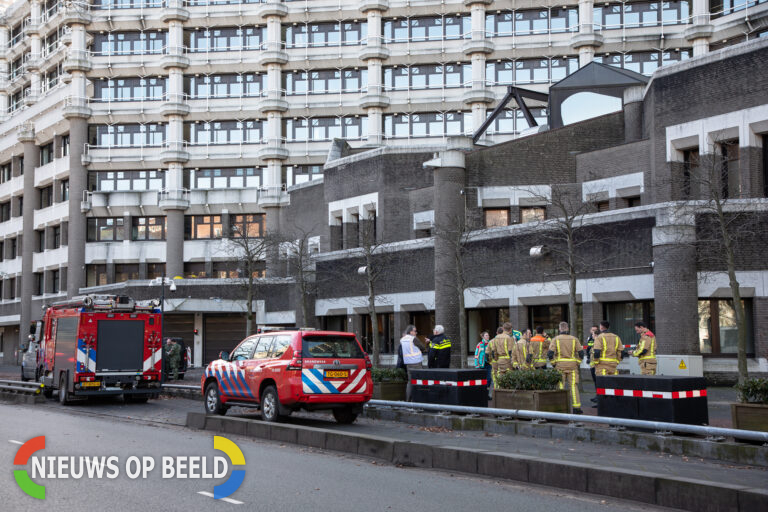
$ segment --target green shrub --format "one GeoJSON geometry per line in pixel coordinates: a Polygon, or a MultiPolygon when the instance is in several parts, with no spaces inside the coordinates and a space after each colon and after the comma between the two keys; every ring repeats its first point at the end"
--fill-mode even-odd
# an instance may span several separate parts
{"type": "Polygon", "coordinates": [[[374,383],[385,382],[406,382],[406,371],[401,368],[373,368],[371,371],[372,379],[374,383]]]}
{"type": "Polygon", "coordinates": [[[768,404],[768,379],[764,378],[752,378],[747,380],[744,384],[736,384],[739,400],[744,403],[768,404]]]}
{"type": "Polygon", "coordinates": [[[509,371],[499,376],[496,381],[498,389],[515,390],[556,390],[561,380],[560,373],[552,368],[545,370],[519,370],[509,371]]]}

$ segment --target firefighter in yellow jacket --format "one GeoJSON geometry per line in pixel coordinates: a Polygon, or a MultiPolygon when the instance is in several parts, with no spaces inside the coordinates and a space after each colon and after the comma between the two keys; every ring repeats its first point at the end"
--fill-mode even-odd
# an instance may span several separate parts
{"type": "Polygon", "coordinates": [[[512,328],[511,323],[507,322],[502,325],[502,332],[497,334],[489,343],[487,350],[492,367],[492,375],[495,389],[498,376],[512,369],[512,356],[515,350],[515,341],[510,335],[512,328]]]}
{"type": "Polygon", "coordinates": [[[655,375],[657,366],[656,353],[656,339],[654,334],[649,330],[644,322],[640,321],[635,324],[635,331],[641,336],[635,351],[631,354],[638,358],[642,375],[655,375]]]}
{"type": "Polygon", "coordinates": [[[618,375],[617,367],[621,360],[624,349],[623,344],[619,336],[613,333],[609,332],[610,323],[607,321],[600,321],[600,333],[595,339],[593,350],[593,359],[595,363],[595,372],[597,376],[614,375],[618,375]]]}
{"type": "Polygon", "coordinates": [[[579,366],[584,356],[584,352],[580,341],[575,337],[569,334],[569,326],[567,322],[560,322],[559,327],[560,334],[551,340],[547,357],[552,361],[554,367],[560,372],[561,376],[560,389],[567,389],[570,395],[574,414],[582,414],[579,389],[578,390],[579,376],[579,366]]]}

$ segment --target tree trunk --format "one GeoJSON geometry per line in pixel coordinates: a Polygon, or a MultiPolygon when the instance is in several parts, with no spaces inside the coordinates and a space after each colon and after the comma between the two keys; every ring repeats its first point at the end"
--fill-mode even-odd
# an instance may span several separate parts
{"type": "Polygon", "coordinates": [[[247,302],[246,327],[246,337],[250,336],[253,332],[253,293],[253,280],[252,273],[249,272],[247,290],[247,296],[246,298],[247,302]]]}
{"type": "Polygon", "coordinates": [[[372,365],[375,367],[379,367],[380,361],[380,351],[379,334],[376,309],[375,308],[375,296],[373,284],[369,276],[368,285],[368,303],[369,315],[371,323],[372,343],[372,365]]]}
{"type": "Polygon", "coordinates": [[[571,334],[576,336],[578,332],[578,325],[577,327],[578,318],[576,308],[576,288],[577,280],[575,260],[575,252],[573,235],[573,231],[569,229],[567,232],[569,286],[568,319],[571,334]]]}
{"type": "Polygon", "coordinates": [[[747,339],[747,330],[744,306],[741,301],[740,286],[736,276],[736,268],[734,249],[728,232],[727,223],[722,209],[718,203],[718,219],[723,237],[724,247],[729,283],[731,291],[736,319],[737,335],[738,335],[737,346],[737,356],[738,378],[739,384],[743,384],[748,378],[747,357],[746,351],[747,339]]]}
{"type": "Polygon", "coordinates": [[[460,338],[459,342],[460,358],[460,368],[467,368],[468,340],[468,333],[466,317],[465,300],[463,290],[459,291],[459,328],[460,338]]]}

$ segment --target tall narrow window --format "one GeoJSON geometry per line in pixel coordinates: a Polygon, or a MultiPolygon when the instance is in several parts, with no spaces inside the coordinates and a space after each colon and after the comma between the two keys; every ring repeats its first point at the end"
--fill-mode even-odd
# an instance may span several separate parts
{"type": "Polygon", "coordinates": [[[739,175],[739,147],[738,140],[731,140],[720,143],[720,147],[722,155],[721,168],[721,182],[722,198],[726,199],[732,196],[737,197],[741,196],[741,191],[739,175]]]}
{"type": "Polygon", "coordinates": [[[692,176],[694,176],[699,165],[699,152],[697,148],[683,151],[683,163],[682,190],[681,190],[683,199],[691,199],[691,186],[692,176]]]}

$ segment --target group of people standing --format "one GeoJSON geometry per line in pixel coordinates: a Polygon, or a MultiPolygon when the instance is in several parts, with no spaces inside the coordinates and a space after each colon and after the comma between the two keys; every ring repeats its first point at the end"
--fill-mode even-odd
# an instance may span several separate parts
{"type": "MultiPolygon", "coordinates": [[[[514,330],[511,323],[506,322],[497,331],[497,335],[492,339],[487,331],[483,332],[475,352],[475,368],[485,368],[488,373],[488,381],[495,386],[499,376],[508,371],[520,370],[547,369],[548,362],[561,374],[560,389],[568,389],[574,413],[582,414],[579,387],[579,368],[586,355],[592,376],[618,375],[617,367],[621,360],[629,354],[619,336],[610,332],[610,322],[602,321],[599,326],[593,326],[586,346],[569,333],[568,322],[560,322],[557,336],[550,338],[541,326],[536,326],[534,335],[529,328],[522,332],[514,330]]],[[[656,375],[656,338],[644,322],[637,322],[634,330],[641,336],[633,355],[639,358],[642,375],[656,375]]]]}

